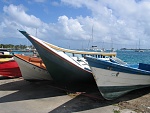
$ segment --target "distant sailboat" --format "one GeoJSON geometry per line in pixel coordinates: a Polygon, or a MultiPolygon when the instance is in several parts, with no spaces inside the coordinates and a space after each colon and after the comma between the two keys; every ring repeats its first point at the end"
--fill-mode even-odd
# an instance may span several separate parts
{"type": "Polygon", "coordinates": [[[140,49],[140,38],[139,40],[139,49],[136,49],[135,52],[144,52],[144,50],[140,49]]]}
{"type": "MultiPolygon", "coordinates": [[[[94,24],[92,27],[92,45],[89,50],[92,51],[102,52],[104,51],[96,46],[98,45],[94,45],[93,42],[94,38],[93,40],[93,28],[94,24]]],[[[90,41],[89,39],[88,48],[89,46],[90,41]]]]}

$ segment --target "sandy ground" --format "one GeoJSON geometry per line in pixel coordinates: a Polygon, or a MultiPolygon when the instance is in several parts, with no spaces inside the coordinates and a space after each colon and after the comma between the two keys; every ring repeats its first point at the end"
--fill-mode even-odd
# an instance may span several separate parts
{"type": "Polygon", "coordinates": [[[73,85],[67,84],[69,85],[64,85],[52,82],[53,81],[38,81],[30,82],[26,81],[21,78],[16,78],[14,79],[8,79],[0,80],[0,113],[80,113],[133,113],[150,113],[150,87],[145,88],[133,91],[117,99],[112,101],[108,101],[104,99],[103,98],[100,94],[95,84],[78,84],[71,86],[73,85]]]}

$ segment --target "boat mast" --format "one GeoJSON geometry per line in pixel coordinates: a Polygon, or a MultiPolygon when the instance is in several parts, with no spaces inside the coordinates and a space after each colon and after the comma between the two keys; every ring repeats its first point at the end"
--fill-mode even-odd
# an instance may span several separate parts
{"type": "MultiPolygon", "coordinates": [[[[92,47],[93,45],[93,26],[95,25],[92,25],[92,35],[91,33],[92,39],[92,47]]],[[[88,47],[89,48],[90,43],[90,39],[89,38],[88,47]]]]}
{"type": "Polygon", "coordinates": [[[92,27],[92,46],[93,44],[93,28],[94,24],[92,27]]]}
{"type": "Polygon", "coordinates": [[[37,29],[36,27],[36,32],[35,36],[37,37],[37,29]]]}
{"type": "Polygon", "coordinates": [[[140,49],[140,38],[139,40],[139,51],[140,49]]]}

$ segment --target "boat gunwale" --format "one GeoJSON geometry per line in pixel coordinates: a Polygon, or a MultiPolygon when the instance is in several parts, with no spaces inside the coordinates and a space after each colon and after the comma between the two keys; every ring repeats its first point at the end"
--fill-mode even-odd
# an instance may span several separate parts
{"type": "Polygon", "coordinates": [[[77,54],[91,55],[96,55],[109,56],[116,56],[116,52],[107,52],[109,53],[103,52],[94,52],[86,51],[82,51],[78,50],[80,51],[76,50],[72,50],[59,47],[52,44],[48,43],[44,41],[41,41],[44,43],[54,49],[57,50],[64,52],[72,53],[77,54]]]}
{"type": "Polygon", "coordinates": [[[0,64],[6,63],[9,62],[13,62],[15,60],[13,59],[9,59],[11,60],[1,61],[0,60],[0,64]]]}
{"type": "MultiPolygon", "coordinates": [[[[139,75],[143,74],[149,76],[150,76],[150,71],[148,71],[137,68],[130,67],[126,65],[122,65],[117,63],[105,61],[106,60],[97,59],[93,57],[86,56],[87,59],[88,57],[91,61],[92,58],[92,62],[95,61],[99,61],[94,63],[100,64],[101,62],[101,65],[105,65],[114,67],[115,68],[120,68],[118,69],[122,68],[120,69],[126,69],[127,71],[131,71],[136,73],[134,74],[139,74],[139,75]]],[[[126,72],[122,71],[125,73],[128,73],[126,72]]],[[[93,66],[96,67],[98,66],[93,66]]],[[[114,69],[114,71],[115,71],[115,70],[114,69]]]]}
{"type": "Polygon", "coordinates": [[[24,58],[19,57],[16,53],[14,56],[14,57],[19,58],[21,60],[25,61],[25,62],[37,67],[47,71],[47,69],[37,65],[33,63],[23,59],[24,58]]]}

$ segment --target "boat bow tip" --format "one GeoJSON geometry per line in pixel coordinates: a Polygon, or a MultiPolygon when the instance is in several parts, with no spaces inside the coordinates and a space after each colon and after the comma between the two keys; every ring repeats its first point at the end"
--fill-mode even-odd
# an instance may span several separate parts
{"type": "Polygon", "coordinates": [[[22,30],[18,30],[19,32],[23,34],[28,32],[22,30]]]}
{"type": "Polygon", "coordinates": [[[22,30],[17,30],[24,35],[26,37],[30,36],[29,35],[26,31],[22,30]]]}

